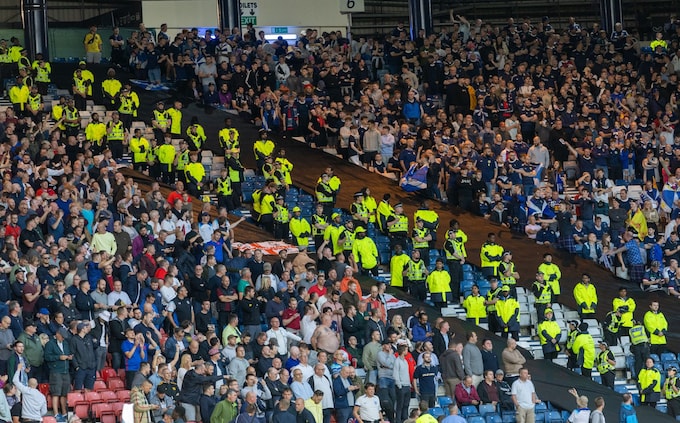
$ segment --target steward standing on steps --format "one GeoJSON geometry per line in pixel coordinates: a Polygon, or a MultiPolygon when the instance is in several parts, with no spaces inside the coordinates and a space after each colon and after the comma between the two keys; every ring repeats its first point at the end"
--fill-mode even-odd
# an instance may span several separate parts
{"type": "Polygon", "coordinates": [[[674,366],[670,366],[667,370],[667,376],[662,388],[661,394],[667,401],[667,412],[671,417],[676,418],[680,413],[680,388],[677,373],[677,368],[674,366]]]}
{"type": "Polygon", "coordinates": [[[261,174],[263,166],[265,162],[265,157],[270,156],[274,153],[275,145],[272,140],[268,139],[268,131],[264,128],[259,131],[260,138],[253,143],[253,149],[256,161],[256,173],[261,174]]]}
{"type": "Polygon", "coordinates": [[[354,225],[354,227],[358,229],[360,226],[366,230],[369,219],[369,215],[368,211],[364,205],[364,193],[361,191],[359,191],[354,194],[354,202],[350,206],[350,212],[354,225]]]}
{"type": "Polygon", "coordinates": [[[354,259],[357,263],[362,274],[366,275],[370,274],[377,278],[378,275],[378,259],[379,255],[376,244],[371,238],[366,236],[366,230],[364,227],[360,226],[355,229],[355,238],[352,252],[354,259]]]}
{"type": "Polygon", "coordinates": [[[329,216],[325,215],[324,211],[324,207],[322,203],[317,203],[315,213],[311,216],[312,233],[314,240],[315,246],[318,250],[324,241],[324,235],[326,228],[330,225],[329,216]]]}
{"type": "Polygon", "coordinates": [[[102,97],[104,101],[104,105],[107,111],[113,111],[118,109],[120,105],[120,100],[119,98],[122,87],[121,83],[116,77],[116,73],[114,69],[110,68],[107,72],[107,79],[102,82],[102,97]]]}
{"type": "Polygon", "coordinates": [[[172,121],[168,113],[165,109],[164,101],[158,101],[156,107],[153,111],[153,117],[151,121],[156,141],[164,138],[164,134],[168,131],[172,123],[172,121]]]}
{"type": "Polygon", "coordinates": [[[616,363],[614,355],[609,349],[609,345],[604,341],[600,341],[598,346],[599,346],[600,351],[596,357],[595,364],[601,376],[603,385],[612,389],[614,389],[615,375],[615,367],[616,363]]]}
{"type": "Polygon", "coordinates": [[[301,217],[301,208],[297,206],[292,208],[293,215],[289,224],[291,233],[293,237],[292,241],[294,245],[301,247],[307,247],[309,244],[309,237],[311,236],[312,230],[310,223],[306,219],[301,217]]]}
{"type": "Polygon", "coordinates": [[[187,184],[185,173],[185,167],[189,164],[190,160],[188,146],[186,140],[182,139],[179,144],[180,151],[175,156],[176,163],[175,163],[177,179],[187,184]]]}
{"type": "Polygon", "coordinates": [[[410,260],[409,256],[403,252],[402,246],[396,246],[393,254],[390,260],[389,266],[390,270],[391,277],[390,286],[396,287],[402,290],[407,290],[407,287],[404,282],[405,269],[407,269],[407,266],[410,260]]]}
{"type": "Polygon", "coordinates": [[[403,248],[407,248],[409,229],[408,217],[404,213],[403,203],[399,203],[394,206],[394,214],[387,218],[387,223],[391,249],[393,250],[397,244],[402,245],[403,248]]]}
{"type": "MultiPolygon", "coordinates": [[[[70,97],[67,102],[67,106],[63,112],[64,123],[66,127],[66,133],[67,137],[72,136],[76,137],[80,131],[81,125],[81,119],[79,111],[75,106],[74,98],[70,97]]],[[[110,140],[110,136],[107,136],[107,141],[110,140]]],[[[109,126],[111,125],[113,121],[109,121],[109,126]]]]}
{"type": "Polygon", "coordinates": [[[498,276],[504,286],[509,286],[512,297],[517,297],[516,285],[518,280],[520,276],[515,267],[514,262],[512,262],[512,253],[509,251],[505,251],[502,256],[502,260],[498,267],[498,276]]]}
{"type": "Polygon", "coordinates": [[[501,287],[498,286],[498,279],[494,277],[490,277],[490,288],[485,298],[485,302],[484,303],[486,307],[487,316],[489,327],[489,331],[495,333],[500,333],[502,329],[498,319],[496,304],[499,300],[499,298],[501,291],[501,287]]]}
{"type": "MultiPolygon", "coordinates": [[[[330,175],[326,173],[323,173],[315,189],[316,196],[317,202],[323,206],[323,215],[327,216],[331,216],[335,203],[335,193],[331,187],[329,182],[330,180],[330,175]]],[[[264,157],[263,159],[263,166],[264,164],[264,157]]]]}
{"type": "Polygon", "coordinates": [[[598,301],[596,289],[594,285],[590,283],[590,277],[587,273],[583,273],[581,281],[577,284],[575,286],[573,290],[573,296],[579,308],[578,312],[581,319],[585,319],[594,316],[598,301]]]}
{"type": "Polygon", "coordinates": [[[226,118],[224,122],[225,127],[221,129],[218,134],[219,145],[223,150],[224,155],[227,160],[232,157],[233,150],[240,148],[239,139],[239,133],[237,129],[231,127],[231,118],[226,118]]]}
{"type": "Polygon", "coordinates": [[[198,152],[190,152],[190,161],[186,166],[184,170],[186,180],[188,185],[187,189],[190,194],[198,198],[202,194],[206,180],[206,174],[205,169],[200,161],[198,161],[198,152]]]}
{"type": "Polygon", "coordinates": [[[200,151],[207,138],[205,134],[204,128],[198,122],[198,117],[194,115],[191,119],[190,126],[187,127],[186,132],[187,139],[190,151],[200,151]]]}
{"type": "Polygon", "coordinates": [[[420,252],[417,250],[412,251],[412,252],[412,257],[404,267],[403,276],[405,276],[405,283],[404,285],[410,293],[412,295],[422,301],[426,300],[427,291],[425,287],[429,272],[425,263],[420,256],[420,252]]]}
{"type": "Polygon", "coordinates": [[[480,250],[480,258],[482,271],[485,276],[498,276],[498,267],[501,262],[504,250],[502,246],[496,244],[496,237],[495,233],[489,233],[486,241],[482,246],[480,250]]]}
{"type": "Polygon", "coordinates": [[[532,286],[532,292],[535,298],[535,307],[537,312],[539,324],[545,319],[545,310],[551,305],[552,293],[551,287],[547,284],[541,271],[536,272],[536,278],[532,286]]]}
{"type": "Polygon", "coordinates": [[[32,69],[36,76],[35,78],[36,84],[41,95],[47,95],[48,86],[51,81],[50,77],[52,71],[50,62],[44,60],[42,53],[36,53],[36,59],[32,64],[32,69]]]}
{"type": "Polygon", "coordinates": [[[621,309],[617,309],[609,312],[606,316],[602,324],[603,328],[603,336],[605,341],[610,345],[618,345],[620,335],[619,331],[621,315],[622,314],[621,309]]]}
{"type": "Polygon", "coordinates": [[[578,330],[578,326],[579,322],[576,320],[571,320],[567,322],[568,328],[568,332],[565,347],[565,353],[568,355],[567,368],[571,370],[575,369],[577,367],[576,360],[576,354],[573,348],[574,343],[579,333],[578,330]]]}
{"type": "Polygon", "coordinates": [[[431,294],[431,298],[435,305],[435,306],[440,308],[446,307],[447,303],[451,302],[450,276],[443,268],[443,258],[436,258],[436,268],[427,276],[427,283],[431,294]]]}
{"type": "Polygon", "coordinates": [[[559,296],[561,293],[560,283],[561,275],[561,271],[557,265],[552,262],[553,258],[552,253],[545,253],[543,257],[543,262],[538,268],[539,271],[543,272],[545,279],[552,290],[553,298],[551,302],[555,303],[559,302],[559,296]]]}
{"type": "Polygon", "coordinates": [[[436,211],[432,210],[431,209],[429,200],[424,200],[421,204],[418,210],[416,210],[413,217],[414,223],[419,218],[423,220],[425,228],[429,230],[433,238],[429,241],[429,248],[431,249],[436,248],[436,242],[437,238],[436,234],[439,224],[439,217],[436,211]]]}
{"type": "Polygon", "coordinates": [[[136,128],[134,132],[134,136],[130,140],[130,149],[133,154],[133,169],[141,172],[148,169],[147,159],[150,148],[150,145],[148,140],[142,136],[142,132],[140,128],[136,128]]]}
{"type": "Polygon", "coordinates": [[[460,297],[460,284],[463,278],[463,273],[462,266],[465,262],[465,258],[460,248],[461,243],[455,242],[456,236],[454,229],[450,229],[447,234],[447,238],[443,246],[444,253],[446,258],[448,268],[451,279],[451,287],[453,299],[457,302],[460,297]]]}
{"type": "Polygon", "coordinates": [[[288,209],[284,201],[284,197],[280,195],[276,195],[275,199],[276,201],[273,217],[274,217],[274,239],[288,241],[290,229],[289,228],[289,222],[290,222],[288,209]]]}
{"type": "Polygon", "coordinates": [[[658,369],[654,365],[654,361],[652,358],[648,357],[645,362],[645,368],[639,372],[637,378],[641,404],[655,408],[657,403],[661,397],[661,375],[658,369]]]}
{"type": "Polygon", "coordinates": [[[503,286],[501,289],[501,293],[499,299],[495,304],[502,333],[501,336],[507,339],[510,335],[515,341],[519,340],[520,322],[520,306],[516,299],[510,295],[510,286],[503,286]]]}
{"type": "MultiPolygon", "coordinates": [[[[124,123],[119,118],[119,113],[113,111],[112,120],[107,123],[107,141],[108,147],[111,151],[113,159],[121,160],[124,150],[124,146],[129,135],[128,129],[124,127],[124,123]]],[[[68,113],[66,109],[64,113],[68,113]]],[[[67,127],[68,125],[68,117],[67,119],[67,127]]]]}
{"type": "Polygon", "coordinates": [[[25,107],[28,101],[30,90],[28,86],[24,82],[22,76],[17,76],[16,81],[17,83],[9,89],[8,95],[14,109],[16,116],[19,118],[23,117],[25,107]]]}
{"type": "Polygon", "coordinates": [[[425,262],[426,265],[429,266],[430,262],[429,263],[430,242],[432,238],[432,234],[430,230],[424,226],[424,222],[420,217],[415,221],[415,225],[413,229],[411,234],[412,238],[413,249],[420,251],[421,256],[425,262]]]}
{"type": "Polygon", "coordinates": [[[552,361],[556,358],[560,350],[559,342],[561,337],[561,329],[558,324],[554,319],[554,314],[552,308],[545,308],[544,313],[545,317],[543,321],[538,324],[537,330],[543,353],[544,359],[552,361]]]}
{"type": "Polygon", "coordinates": [[[106,137],[106,125],[99,120],[99,115],[96,113],[92,113],[90,121],[85,129],[86,140],[90,141],[90,147],[93,154],[101,154],[107,148],[106,137]]]}
{"type": "Polygon", "coordinates": [[[173,170],[173,166],[176,155],[176,150],[172,143],[171,134],[166,133],[164,139],[164,144],[157,147],[157,156],[159,163],[161,179],[162,182],[171,185],[175,183],[175,174],[173,170]]]}
{"type": "Polygon", "coordinates": [[[275,185],[273,181],[267,181],[265,186],[262,190],[260,199],[258,203],[260,208],[259,213],[259,222],[262,227],[270,233],[274,233],[274,219],[273,215],[276,205],[275,195],[276,189],[275,185]]]}
{"type": "Polygon", "coordinates": [[[619,289],[619,296],[612,301],[613,310],[621,309],[622,313],[620,324],[620,327],[625,330],[630,329],[633,325],[633,314],[636,309],[636,303],[634,299],[627,297],[627,290],[625,286],[621,286],[619,289]]]}
{"type": "Polygon", "coordinates": [[[639,372],[643,366],[646,358],[650,355],[650,350],[649,339],[645,329],[641,322],[633,321],[633,326],[628,331],[631,343],[630,350],[634,357],[634,378],[639,372]]]}
{"type": "MultiPolygon", "coordinates": [[[[487,312],[485,304],[485,297],[481,296],[480,294],[478,285],[474,284],[472,287],[472,293],[465,298],[462,304],[466,311],[466,320],[475,324],[476,325],[487,322],[487,312]]],[[[456,299],[454,296],[454,302],[456,299]]]]}
{"type": "Polygon", "coordinates": [[[227,209],[227,212],[232,211],[235,209],[232,198],[233,196],[233,192],[230,178],[229,177],[227,168],[222,168],[220,172],[220,177],[216,181],[216,190],[218,202],[218,209],[223,207],[227,209]]]}
{"type": "Polygon", "coordinates": [[[668,323],[663,313],[659,311],[659,301],[652,301],[650,305],[650,310],[646,312],[643,319],[645,328],[650,338],[650,353],[660,355],[666,351],[666,334],[668,331],[668,323]]]}
{"type": "Polygon", "coordinates": [[[595,359],[595,346],[594,341],[588,330],[588,323],[582,322],[578,328],[579,332],[574,341],[573,350],[576,356],[576,363],[581,369],[581,374],[589,378],[591,377],[595,359]]]}
{"type": "Polygon", "coordinates": [[[175,100],[172,107],[166,110],[171,120],[170,130],[171,138],[181,138],[182,110],[182,102],[179,100],[175,100]]]}
{"type": "Polygon", "coordinates": [[[130,130],[133,118],[137,117],[137,113],[140,103],[139,98],[136,92],[132,91],[130,82],[126,82],[123,86],[120,95],[120,105],[117,112],[120,114],[120,118],[126,130],[130,130]]]}

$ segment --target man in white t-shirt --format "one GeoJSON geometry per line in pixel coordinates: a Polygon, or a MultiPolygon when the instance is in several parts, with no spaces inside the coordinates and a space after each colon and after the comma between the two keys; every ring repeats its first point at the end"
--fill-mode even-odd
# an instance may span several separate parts
{"type": "Polygon", "coordinates": [[[519,379],[512,384],[512,399],[516,408],[516,419],[517,423],[535,423],[535,418],[534,405],[542,402],[536,395],[534,386],[529,377],[528,369],[522,368],[519,372],[519,379]]]}
{"type": "Polygon", "coordinates": [[[358,423],[383,423],[379,396],[375,395],[375,385],[372,383],[367,383],[366,386],[365,395],[360,396],[355,402],[354,411],[354,417],[357,419],[358,423]]]}

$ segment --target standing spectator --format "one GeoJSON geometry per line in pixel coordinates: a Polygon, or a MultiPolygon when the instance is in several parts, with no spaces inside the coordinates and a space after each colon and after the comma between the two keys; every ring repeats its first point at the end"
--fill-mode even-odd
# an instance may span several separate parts
{"type": "Polygon", "coordinates": [[[34,378],[30,378],[28,381],[28,385],[24,385],[21,381],[19,376],[23,369],[23,364],[19,363],[17,370],[13,377],[12,382],[16,388],[22,393],[21,412],[21,421],[26,422],[41,422],[43,416],[47,415],[47,405],[45,396],[38,390],[38,381],[34,378]]]}
{"type": "Polygon", "coordinates": [[[87,63],[95,64],[99,64],[101,60],[102,54],[102,40],[101,36],[97,32],[97,28],[94,24],[89,28],[89,32],[85,36],[83,41],[86,54],[87,63]]]}
{"type": "Polygon", "coordinates": [[[456,385],[461,382],[465,375],[463,364],[463,358],[462,354],[463,348],[463,344],[452,341],[449,345],[449,348],[439,357],[442,376],[444,380],[446,395],[452,398],[454,397],[455,389],[456,385]]]}
{"type": "Polygon", "coordinates": [[[148,348],[144,341],[142,333],[136,335],[134,329],[128,328],[125,333],[127,339],[121,344],[121,350],[125,356],[126,386],[128,389],[132,389],[132,382],[136,373],[139,369],[142,362],[147,362],[147,350],[148,348]]]}
{"type": "Polygon", "coordinates": [[[146,380],[141,385],[141,386],[133,388],[130,393],[130,401],[133,405],[133,409],[134,421],[137,423],[153,423],[151,412],[160,408],[160,405],[150,404],[147,399],[153,385],[150,381],[146,380]]]}
{"type": "Polygon", "coordinates": [[[420,400],[427,402],[429,407],[434,407],[436,399],[436,395],[438,382],[441,378],[439,366],[432,364],[432,356],[430,352],[424,352],[422,355],[423,363],[415,368],[413,379],[418,381],[416,388],[416,393],[420,395],[420,400]]]}
{"type": "Polygon", "coordinates": [[[79,390],[83,389],[92,391],[96,375],[96,363],[94,347],[94,342],[90,334],[91,326],[87,323],[78,323],[77,328],[77,334],[70,339],[70,347],[73,354],[73,365],[75,369],[74,389],[79,390]]]}
{"type": "Polygon", "coordinates": [[[512,338],[508,339],[506,348],[503,350],[502,355],[503,365],[505,373],[505,380],[511,385],[519,376],[519,371],[527,360],[517,348],[517,341],[512,338]]]}
{"type": "Polygon", "coordinates": [[[434,334],[432,338],[432,342],[435,354],[439,357],[448,349],[452,341],[452,337],[456,335],[450,333],[450,326],[448,322],[444,320],[442,320],[439,325],[438,330],[434,334]]]}
{"type": "MultiPolygon", "coordinates": [[[[337,422],[347,422],[351,417],[356,400],[355,395],[360,390],[359,386],[353,384],[350,378],[351,372],[350,366],[343,366],[340,371],[340,375],[333,380],[333,387],[335,407],[337,414],[337,422]]],[[[407,405],[410,398],[410,388],[409,390],[409,396],[406,400],[407,405]]],[[[408,377],[408,370],[406,374],[408,377]]]]}
{"type": "Polygon", "coordinates": [[[487,338],[482,341],[482,346],[481,351],[484,371],[490,370],[494,373],[500,368],[500,364],[497,356],[493,350],[493,344],[491,340],[487,338]]]}
{"type": "Polygon", "coordinates": [[[534,410],[535,404],[541,403],[541,401],[536,394],[534,386],[529,377],[529,369],[523,368],[519,372],[519,379],[513,382],[512,387],[512,399],[516,408],[517,422],[520,423],[535,423],[535,414],[534,410]]]}
{"type": "Polygon", "coordinates": [[[463,349],[463,361],[465,373],[472,377],[472,384],[476,386],[482,381],[483,377],[484,364],[481,351],[476,344],[477,340],[477,335],[474,331],[467,334],[467,342],[463,349]]]}
{"type": "Polygon", "coordinates": [[[605,423],[605,418],[603,412],[605,404],[604,398],[600,396],[595,398],[594,402],[595,406],[595,409],[591,411],[590,419],[590,423],[605,423]]]}
{"type": "Polygon", "coordinates": [[[395,360],[396,360],[392,350],[391,343],[386,339],[382,344],[382,350],[377,354],[378,379],[380,399],[382,407],[387,415],[389,420],[392,421],[396,397],[395,383],[393,373],[395,360]]]}
{"type": "Polygon", "coordinates": [[[52,404],[55,417],[59,420],[65,420],[68,414],[67,403],[67,396],[71,389],[71,383],[69,371],[70,367],[70,362],[73,358],[69,344],[66,340],[68,333],[66,329],[60,328],[55,335],[45,346],[45,360],[47,363],[49,371],[50,391],[52,395],[52,404]],[[64,413],[59,413],[60,406],[64,413]]]}
{"type": "MultiPolygon", "coordinates": [[[[365,390],[365,394],[359,397],[356,401],[353,414],[358,423],[383,422],[383,418],[380,398],[375,393],[375,384],[370,382],[366,384],[365,390]]],[[[306,423],[299,420],[298,423],[306,423]]]]}

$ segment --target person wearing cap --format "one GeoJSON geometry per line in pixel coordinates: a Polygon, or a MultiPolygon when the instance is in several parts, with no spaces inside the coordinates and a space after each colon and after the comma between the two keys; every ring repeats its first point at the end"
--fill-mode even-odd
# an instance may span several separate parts
{"type": "Polygon", "coordinates": [[[432,240],[433,236],[430,230],[425,227],[425,222],[419,217],[415,222],[415,225],[411,233],[411,240],[413,248],[419,251],[425,263],[425,265],[429,267],[430,261],[430,241],[432,240]]]}
{"type": "Polygon", "coordinates": [[[538,271],[535,276],[535,280],[532,285],[532,292],[535,298],[535,306],[538,316],[538,321],[539,323],[543,321],[545,317],[545,310],[552,304],[552,290],[545,280],[544,275],[541,271],[538,271]]]}
{"type": "Polygon", "coordinates": [[[323,242],[318,250],[323,251],[323,247],[327,245],[329,246],[333,255],[335,256],[343,251],[342,245],[340,243],[340,238],[345,229],[342,223],[342,217],[340,213],[334,212],[331,216],[331,224],[324,229],[323,242]]]}
{"type": "Polygon", "coordinates": [[[19,75],[16,79],[16,84],[11,87],[8,92],[8,96],[17,117],[19,118],[23,117],[25,108],[27,104],[30,93],[30,88],[24,83],[24,79],[19,75]]]}
{"type": "Polygon", "coordinates": [[[312,228],[309,222],[306,218],[301,217],[301,209],[298,205],[292,208],[293,215],[289,221],[289,226],[293,244],[299,247],[307,247],[309,244],[309,238],[312,234],[312,228]]]}
{"type": "Polygon", "coordinates": [[[377,247],[373,239],[367,236],[366,229],[362,226],[357,226],[355,232],[355,237],[352,248],[352,254],[359,267],[360,271],[363,275],[373,275],[374,277],[378,275],[378,271],[379,255],[377,247]]]}
{"type": "Polygon", "coordinates": [[[497,303],[501,294],[501,287],[498,283],[498,279],[492,276],[489,280],[490,286],[489,290],[486,294],[484,304],[486,308],[487,318],[490,332],[499,333],[502,331],[498,317],[496,306],[497,303]]]}
{"type": "Polygon", "coordinates": [[[51,340],[45,346],[44,354],[49,373],[50,392],[52,396],[52,403],[54,414],[58,421],[66,418],[68,411],[66,402],[66,398],[71,389],[70,368],[70,362],[73,358],[69,343],[65,340],[68,336],[68,331],[64,328],[60,328],[51,340]],[[64,412],[60,413],[60,409],[64,412]]]}
{"type": "Polygon", "coordinates": [[[352,217],[355,227],[356,228],[362,227],[362,228],[366,229],[369,221],[369,213],[367,209],[364,205],[364,193],[361,191],[357,191],[359,192],[354,193],[354,202],[350,206],[350,213],[352,217]]]}
{"type": "Polygon", "coordinates": [[[134,136],[130,138],[129,144],[130,150],[133,154],[133,168],[138,171],[141,172],[148,169],[147,157],[150,150],[150,142],[143,136],[140,128],[136,128],[134,132],[134,136]]]}
{"type": "Polygon", "coordinates": [[[553,299],[550,301],[554,303],[559,302],[559,296],[561,292],[560,285],[561,271],[557,265],[553,263],[553,258],[551,253],[545,253],[543,257],[543,262],[539,266],[537,270],[543,272],[544,277],[548,284],[552,290],[553,299]]]}
{"type": "Polygon", "coordinates": [[[622,309],[617,309],[609,312],[605,317],[602,323],[603,333],[604,340],[611,346],[618,345],[620,333],[619,331],[622,312],[622,309]]]}
{"type": "Polygon", "coordinates": [[[485,276],[498,276],[498,269],[503,257],[504,249],[503,247],[496,243],[496,233],[488,233],[487,240],[481,247],[480,252],[480,258],[482,271],[485,276]]]}
{"type": "Polygon", "coordinates": [[[598,298],[595,286],[591,282],[589,274],[583,272],[581,281],[574,286],[573,295],[577,305],[580,318],[585,319],[594,316],[598,302],[598,298]]]}
{"type": "Polygon", "coordinates": [[[317,184],[315,190],[316,198],[317,202],[323,206],[323,214],[326,216],[330,216],[333,214],[333,210],[335,203],[335,199],[337,192],[333,190],[330,184],[330,175],[326,173],[321,175],[320,180],[317,184]]]}
{"type": "MultiPolygon", "coordinates": [[[[463,273],[462,266],[465,262],[464,242],[461,237],[458,237],[460,230],[458,229],[450,228],[447,234],[443,249],[445,256],[451,279],[451,287],[454,300],[460,298],[460,283],[463,278],[463,273]]],[[[458,225],[457,221],[454,226],[458,225]]],[[[465,235],[465,240],[468,238],[465,235]]]]}
{"type": "Polygon", "coordinates": [[[543,353],[544,359],[552,361],[556,358],[560,350],[559,342],[561,338],[561,328],[555,320],[554,317],[554,313],[552,308],[546,308],[544,311],[545,318],[537,325],[537,330],[543,353]]]}
{"type": "Polygon", "coordinates": [[[578,333],[575,338],[572,348],[576,358],[576,363],[581,369],[581,374],[589,378],[591,377],[595,359],[595,344],[593,339],[588,330],[588,323],[583,322],[578,325],[578,333]]]}
{"type": "Polygon", "coordinates": [[[175,405],[173,397],[168,394],[169,384],[160,384],[149,400],[149,404],[158,406],[157,409],[152,410],[153,421],[157,423],[162,423],[164,414],[168,413],[172,414],[175,405]]]}
{"type": "Polygon", "coordinates": [[[129,128],[127,128],[122,120],[120,120],[120,114],[113,111],[112,118],[107,124],[107,141],[108,147],[111,151],[112,157],[117,160],[121,159],[124,151],[124,141],[129,138],[129,128]]]}
{"type": "Polygon", "coordinates": [[[614,310],[621,309],[622,313],[620,321],[620,328],[624,330],[624,331],[630,329],[633,325],[633,314],[636,309],[636,303],[634,299],[627,296],[627,289],[625,286],[621,286],[618,291],[619,296],[612,300],[612,309],[614,310]]]}
{"type": "Polygon", "coordinates": [[[498,317],[502,337],[507,338],[511,335],[514,340],[519,340],[520,320],[520,307],[517,301],[511,294],[511,288],[505,284],[501,289],[500,295],[495,305],[498,317]]]}
{"type": "Polygon", "coordinates": [[[602,384],[610,389],[614,389],[615,375],[615,369],[616,363],[615,358],[606,341],[601,341],[597,344],[600,350],[595,359],[595,365],[602,378],[602,384]]]}
{"type": "Polygon", "coordinates": [[[680,413],[680,382],[678,381],[677,372],[678,370],[676,366],[671,366],[667,368],[667,376],[663,384],[661,391],[661,396],[667,400],[667,412],[671,417],[676,418],[680,413]]]}
{"type": "Polygon", "coordinates": [[[481,323],[487,323],[488,320],[487,309],[485,305],[486,298],[480,294],[479,286],[475,283],[472,287],[472,292],[464,300],[462,304],[466,311],[466,320],[477,325],[481,323]]]}
{"type": "Polygon", "coordinates": [[[130,82],[126,82],[123,86],[123,88],[120,93],[119,98],[120,103],[117,111],[125,129],[129,130],[131,126],[134,117],[137,117],[138,110],[140,103],[137,93],[132,90],[130,82]]]}
{"type": "Polygon", "coordinates": [[[50,76],[52,72],[51,65],[48,61],[44,60],[43,53],[37,53],[36,58],[33,62],[31,66],[32,71],[35,75],[35,83],[38,88],[38,92],[42,95],[47,95],[48,86],[51,81],[50,76]]]}
{"type": "Polygon", "coordinates": [[[198,156],[197,152],[189,152],[190,162],[185,166],[184,175],[187,182],[187,189],[190,194],[198,197],[203,193],[205,184],[207,183],[206,171],[198,156]]]}
{"type": "Polygon", "coordinates": [[[391,217],[394,213],[394,208],[390,204],[390,200],[391,196],[389,193],[385,193],[381,202],[377,206],[375,211],[376,221],[380,230],[384,235],[388,235],[387,219],[390,215],[391,217]]]}
{"type": "Polygon", "coordinates": [[[172,119],[165,108],[165,105],[163,101],[157,101],[156,107],[153,111],[152,119],[151,121],[154,134],[156,140],[162,140],[165,133],[169,131],[172,123],[172,119]]]}
{"type": "Polygon", "coordinates": [[[290,231],[289,224],[290,220],[289,215],[288,208],[284,201],[285,200],[283,196],[278,193],[275,198],[276,203],[275,208],[273,215],[274,219],[274,238],[278,240],[288,241],[290,231]]]}
{"type": "Polygon", "coordinates": [[[385,222],[390,240],[390,244],[392,251],[397,244],[402,245],[402,247],[407,247],[409,231],[409,222],[408,218],[404,213],[404,208],[402,203],[397,203],[394,207],[394,213],[390,216],[388,216],[385,222]]]}
{"type": "Polygon", "coordinates": [[[650,339],[650,353],[660,355],[666,351],[666,336],[669,326],[664,313],[659,311],[659,301],[653,300],[650,304],[649,309],[645,314],[643,319],[644,325],[650,339]]]}
{"type": "Polygon", "coordinates": [[[653,358],[647,357],[645,361],[645,366],[637,375],[637,384],[640,394],[640,404],[655,408],[657,403],[661,398],[661,375],[659,370],[655,366],[655,362],[653,358]]]}

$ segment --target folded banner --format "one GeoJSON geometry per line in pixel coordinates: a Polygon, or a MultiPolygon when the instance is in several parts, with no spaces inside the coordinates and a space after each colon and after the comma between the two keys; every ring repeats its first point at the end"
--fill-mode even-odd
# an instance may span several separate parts
{"type": "Polygon", "coordinates": [[[291,244],[286,243],[282,241],[265,241],[267,242],[246,243],[242,243],[236,242],[232,243],[233,248],[238,250],[242,252],[249,249],[254,250],[258,249],[262,250],[264,255],[268,255],[273,256],[278,255],[281,250],[287,249],[289,253],[294,254],[299,252],[298,248],[291,244]]]}
{"type": "MultiPolygon", "coordinates": [[[[386,310],[390,310],[408,307],[413,306],[409,302],[399,299],[394,296],[390,294],[383,294],[386,302],[386,310]]],[[[362,297],[366,301],[370,296],[370,294],[362,297]]]]}

